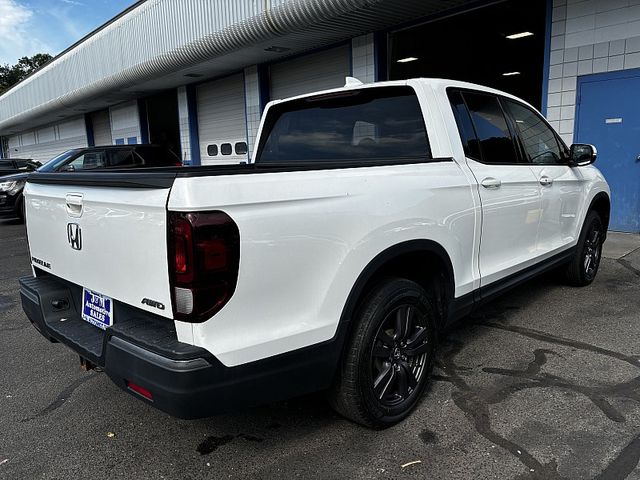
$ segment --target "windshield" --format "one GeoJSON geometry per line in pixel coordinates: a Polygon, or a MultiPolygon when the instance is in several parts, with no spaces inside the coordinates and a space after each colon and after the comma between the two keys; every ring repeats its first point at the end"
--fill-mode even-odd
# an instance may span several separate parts
{"type": "Polygon", "coordinates": [[[54,172],[67,161],[73,156],[77,153],[77,150],[69,150],[59,155],[48,161],[43,165],[36,170],[42,172],[54,172]]]}

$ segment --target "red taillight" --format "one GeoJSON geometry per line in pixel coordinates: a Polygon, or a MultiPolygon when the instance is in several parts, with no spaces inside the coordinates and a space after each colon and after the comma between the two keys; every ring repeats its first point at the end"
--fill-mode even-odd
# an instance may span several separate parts
{"type": "Polygon", "coordinates": [[[173,266],[170,273],[175,318],[183,321],[196,322],[206,321],[224,306],[234,292],[237,280],[239,263],[239,232],[237,226],[229,216],[222,212],[201,212],[189,213],[169,212],[169,254],[173,266]]]}
{"type": "Polygon", "coordinates": [[[173,224],[174,269],[178,279],[182,282],[188,282],[192,280],[193,276],[193,235],[192,226],[189,221],[183,218],[176,218],[173,224]]]}
{"type": "Polygon", "coordinates": [[[127,388],[128,388],[133,391],[146,398],[153,401],[153,397],[152,393],[148,390],[134,383],[127,380],[126,382],[127,388]]]}
{"type": "Polygon", "coordinates": [[[219,240],[206,240],[201,242],[198,246],[202,253],[203,268],[208,271],[224,269],[226,267],[228,259],[227,251],[227,247],[223,241],[219,240]]]}

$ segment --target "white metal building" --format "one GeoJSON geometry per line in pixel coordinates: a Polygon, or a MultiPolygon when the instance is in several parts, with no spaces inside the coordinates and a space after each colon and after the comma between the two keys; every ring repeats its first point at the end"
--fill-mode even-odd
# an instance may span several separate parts
{"type": "MultiPolygon", "coordinates": [[[[262,110],[268,100],[343,85],[345,76],[352,75],[365,82],[421,76],[439,76],[484,83],[519,95],[540,108],[567,143],[594,137],[602,142],[600,167],[606,170],[605,159],[608,151],[640,123],[640,115],[602,110],[615,102],[608,91],[640,88],[640,0],[263,0],[148,0],[139,2],[53,59],[50,63],[0,97],[0,155],[44,161],[69,148],[90,145],[141,143],[164,143],[179,151],[186,164],[237,163],[249,159],[262,110]]],[[[640,210],[640,179],[621,174],[620,181],[637,183],[620,185],[619,191],[637,190],[640,210]]],[[[610,178],[614,179],[625,167],[611,165],[610,178]]],[[[637,225],[627,222],[626,230],[640,230],[640,217],[637,225]]],[[[629,102],[640,113],[639,95],[629,102]]]]}

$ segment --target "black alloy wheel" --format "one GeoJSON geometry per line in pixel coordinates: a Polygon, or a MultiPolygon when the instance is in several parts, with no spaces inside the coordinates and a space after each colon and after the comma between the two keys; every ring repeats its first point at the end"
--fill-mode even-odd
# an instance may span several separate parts
{"type": "Polygon", "coordinates": [[[604,225],[599,214],[595,211],[590,211],[587,215],[575,250],[575,254],[571,262],[568,263],[565,272],[566,279],[570,285],[577,286],[586,286],[593,282],[597,274],[601,261],[603,244],[606,232],[604,225]]]}
{"type": "Polygon", "coordinates": [[[593,222],[590,227],[585,238],[584,259],[583,261],[585,278],[592,282],[596,275],[600,262],[602,249],[602,245],[601,236],[602,238],[601,225],[599,222],[593,222]]]}
{"type": "Polygon", "coordinates": [[[424,373],[431,340],[429,330],[425,325],[424,312],[420,312],[415,304],[401,304],[390,312],[379,327],[371,353],[372,373],[374,394],[383,405],[390,407],[396,406],[407,400],[415,390],[424,373]]]}
{"type": "Polygon", "coordinates": [[[387,278],[379,282],[363,300],[353,318],[353,330],[333,386],[328,393],[329,400],[334,409],[350,420],[372,428],[386,428],[399,422],[409,415],[420,399],[428,382],[434,359],[437,336],[435,300],[422,286],[410,280],[401,278],[387,278]]]}

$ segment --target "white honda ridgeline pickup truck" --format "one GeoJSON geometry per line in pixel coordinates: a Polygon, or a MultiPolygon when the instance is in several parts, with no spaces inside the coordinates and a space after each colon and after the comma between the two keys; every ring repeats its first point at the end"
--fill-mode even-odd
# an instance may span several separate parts
{"type": "Polygon", "coordinates": [[[63,343],[79,354],[84,367],[100,366],[119,387],[177,418],[194,418],[325,389],[334,408],[349,419],[377,429],[397,423],[413,410],[428,382],[438,338],[447,326],[493,296],[546,270],[560,267],[572,286],[591,284],[597,272],[609,221],[610,193],[605,179],[593,165],[597,152],[591,145],[574,145],[569,149],[539,113],[519,99],[500,91],[455,81],[421,79],[367,84],[348,79],[346,87],[269,103],[263,117],[253,159],[249,164],[109,172],[34,173],[25,189],[28,236],[34,276],[20,279],[23,308],[36,329],[49,340],[63,343]]]}

